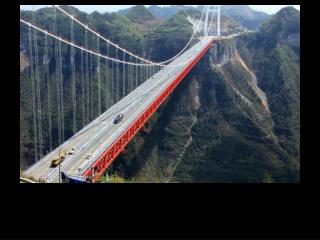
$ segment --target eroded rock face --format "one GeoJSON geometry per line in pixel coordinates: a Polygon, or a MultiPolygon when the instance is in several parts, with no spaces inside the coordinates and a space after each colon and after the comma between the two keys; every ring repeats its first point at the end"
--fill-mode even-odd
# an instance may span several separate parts
{"type": "Polygon", "coordinates": [[[286,44],[291,47],[299,47],[300,45],[300,34],[294,33],[296,34],[290,34],[285,38],[280,41],[282,43],[286,44]]]}
{"type": "MultiPolygon", "coordinates": [[[[224,75],[223,66],[230,62],[231,64],[235,65],[239,65],[250,75],[247,79],[247,83],[252,89],[256,95],[260,100],[262,105],[266,111],[270,114],[270,112],[266,95],[258,85],[258,81],[255,72],[250,69],[248,65],[245,61],[240,55],[237,48],[237,40],[228,40],[220,41],[215,48],[211,49],[211,53],[210,60],[211,65],[224,75]]],[[[251,101],[240,92],[242,91],[233,85],[230,85],[239,96],[251,106],[253,105],[251,101]]]]}
{"type": "Polygon", "coordinates": [[[23,52],[20,52],[20,73],[24,71],[24,69],[28,67],[29,66],[29,62],[28,59],[23,52]]]}
{"type": "Polygon", "coordinates": [[[222,42],[221,42],[214,47],[210,49],[210,60],[212,64],[221,66],[225,64],[229,61],[231,56],[236,52],[235,46],[232,40],[226,40],[222,42]]]}
{"type": "MultiPolygon", "coordinates": [[[[293,166],[292,162],[296,163],[298,153],[294,155],[294,151],[299,151],[299,143],[289,145],[295,138],[299,138],[299,134],[294,135],[290,121],[299,126],[299,119],[294,113],[299,111],[295,105],[301,101],[291,94],[297,81],[299,68],[292,64],[294,53],[289,49],[279,49],[271,57],[272,49],[264,49],[262,42],[269,43],[269,38],[261,38],[250,36],[233,40],[226,40],[215,46],[209,51],[186,77],[162,106],[148,122],[148,131],[141,132],[135,137],[126,150],[128,154],[121,157],[110,167],[129,179],[136,179],[140,182],[261,182],[264,175],[271,175],[276,182],[290,182],[297,181],[298,167],[293,166]],[[275,129],[271,120],[276,120],[275,129]],[[284,87],[281,82],[289,84],[284,87]]],[[[285,45],[292,46],[299,46],[301,37],[297,34],[290,34],[285,37],[276,39],[276,43],[280,41],[285,45]]],[[[24,50],[20,46],[20,71],[24,71],[29,66],[28,55],[24,54],[24,50]]],[[[63,67],[69,62],[65,59],[63,67]]]]}
{"type": "MultiPolygon", "coordinates": [[[[290,175],[293,171],[295,175],[299,169],[296,156],[288,152],[286,145],[275,130],[279,126],[279,122],[274,123],[275,105],[270,108],[268,95],[260,85],[262,80],[257,74],[256,64],[251,61],[257,56],[252,53],[260,54],[258,50],[247,47],[252,39],[224,40],[212,48],[178,87],[164,108],[163,112],[159,114],[157,122],[146,139],[156,139],[152,142],[148,140],[133,158],[142,161],[139,170],[134,174],[136,181],[157,182],[261,182],[266,174],[271,174],[276,182],[284,182],[297,181],[298,177],[290,175]]],[[[270,101],[275,101],[273,96],[270,101]]]]}

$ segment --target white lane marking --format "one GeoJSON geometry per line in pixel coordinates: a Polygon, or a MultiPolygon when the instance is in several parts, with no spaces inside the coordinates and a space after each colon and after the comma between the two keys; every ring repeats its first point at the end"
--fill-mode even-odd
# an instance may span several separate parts
{"type": "MultiPolygon", "coordinates": [[[[130,94],[128,95],[120,101],[118,103],[118,107],[123,105],[126,104],[126,101],[136,96],[143,97],[150,95],[150,93],[154,92],[156,88],[165,83],[173,81],[172,80],[172,75],[169,74],[174,73],[174,76],[175,75],[185,67],[181,66],[180,67],[169,69],[163,69],[153,76],[153,78],[148,79],[145,83],[140,85],[136,90],[137,92],[134,94],[130,94]],[[154,87],[146,93],[141,96],[141,90],[148,87],[154,87]],[[160,84],[157,83],[162,80],[165,77],[167,77],[167,81],[160,82],[160,84]],[[162,74],[162,73],[166,72],[167,74],[162,74]],[[168,79],[168,74],[170,76],[168,79]],[[157,76],[155,75],[159,75],[159,77],[157,76]]],[[[103,118],[106,118],[106,116],[103,114],[92,122],[91,124],[87,125],[84,129],[80,130],[77,134],[73,136],[63,144],[59,147],[71,146],[72,140],[79,141],[79,139],[75,139],[77,136],[78,138],[80,134],[83,134],[83,132],[88,130],[88,128],[93,128],[93,132],[97,132],[98,129],[93,127],[99,126],[98,125],[103,122],[99,119],[103,118]],[[92,126],[92,125],[96,124],[96,126],[92,126]]],[[[180,56],[179,61],[177,58],[177,62],[181,62],[182,60],[181,59],[189,58],[190,54],[191,56],[192,50],[190,49],[195,49],[198,48],[196,44],[193,48],[189,49],[186,53],[180,56]]],[[[116,112],[112,114],[112,112],[116,110],[114,108],[107,111],[105,112],[108,118],[112,117],[111,116],[116,114],[116,112]]],[[[63,165],[68,165],[72,162],[73,157],[63,163],[65,164],[63,165]]],[[[125,106],[126,109],[130,107],[129,105],[125,106]]],[[[203,44],[201,41],[199,46],[203,44]]],[[[201,48],[199,47],[199,52],[200,52],[201,48]]],[[[102,120],[106,122],[106,119],[102,120]]],[[[54,150],[52,153],[55,152],[54,150]]]]}

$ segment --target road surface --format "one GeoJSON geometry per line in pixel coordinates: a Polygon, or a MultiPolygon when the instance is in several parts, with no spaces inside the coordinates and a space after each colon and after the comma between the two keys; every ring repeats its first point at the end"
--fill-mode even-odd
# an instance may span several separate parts
{"type": "Polygon", "coordinates": [[[61,172],[65,172],[68,175],[79,176],[95,162],[99,157],[131,124],[176,78],[192,61],[198,55],[202,52],[213,39],[213,37],[202,37],[201,40],[176,59],[154,75],[125,97],[73,136],[65,142],[58,148],[54,150],[24,172],[24,176],[31,176],[37,179],[45,180],[48,182],[58,182],[58,177],[59,171],[59,167],[51,168],[51,161],[60,154],[66,154],[66,158],[61,164],[61,172]],[[120,114],[125,115],[120,123],[114,125],[114,119],[120,114]],[[74,146],[76,148],[73,154],[68,154],[74,146]]]}

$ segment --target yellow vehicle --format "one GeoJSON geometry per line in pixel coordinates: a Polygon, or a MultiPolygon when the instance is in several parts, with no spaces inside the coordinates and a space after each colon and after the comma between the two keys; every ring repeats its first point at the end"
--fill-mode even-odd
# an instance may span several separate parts
{"type": "Polygon", "coordinates": [[[65,155],[63,155],[61,156],[56,158],[52,160],[51,165],[51,167],[55,167],[59,165],[65,158],[65,155]]]}

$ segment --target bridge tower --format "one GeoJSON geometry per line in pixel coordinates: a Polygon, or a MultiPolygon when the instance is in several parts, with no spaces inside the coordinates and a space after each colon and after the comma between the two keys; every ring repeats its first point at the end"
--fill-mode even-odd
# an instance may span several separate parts
{"type": "Polygon", "coordinates": [[[220,32],[220,15],[221,5],[218,5],[217,8],[217,36],[219,37],[221,33],[220,32]]]}
{"type": "Polygon", "coordinates": [[[208,26],[209,11],[209,5],[206,5],[205,8],[205,16],[204,31],[204,36],[207,36],[208,32],[208,28],[207,30],[208,26]]]}
{"type": "Polygon", "coordinates": [[[215,13],[217,17],[216,21],[217,32],[216,30],[217,36],[220,36],[221,33],[220,28],[221,30],[220,17],[220,13],[221,5],[206,5],[205,8],[205,13],[204,30],[204,36],[208,36],[210,31],[210,29],[214,15],[215,13]],[[211,12],[213,14],[209,23],[209,16],[211,12]],[[210,8],[213,7],[212,9],[210,8]]]}

